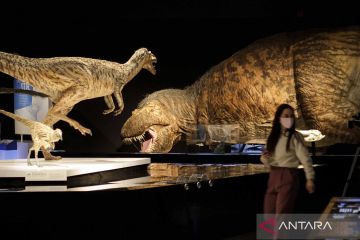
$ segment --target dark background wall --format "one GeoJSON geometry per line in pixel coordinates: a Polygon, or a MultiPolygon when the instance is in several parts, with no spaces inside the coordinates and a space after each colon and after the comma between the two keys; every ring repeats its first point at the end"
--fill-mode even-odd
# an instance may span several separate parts
{"type": "MultiPolygon", "coordinates": [[[[69,116],[76,120],[93,131],[93,136],[83,136],[64,122],[60,122],[55,125],[64,131],[64,141],[56,145],[58,149],[64,149],[69,152],[100,152],[137,151],[133,148],[121,145],[120,129],[138,103],[148,94],[164,88],[182,88],[193,83],[208,69],[257,39],[281,32],[302,30],[312,28],[335,27],[359,25],[360,21],[357,6],[349,1],[334,2],[280,1],[252,0],[239,1],[231,0],[189,1],[151,1],[139,0],[126,3],[122,1],[115,3],[103,2],[57,2],[41,3],[33,2],[21,3],[15,2],[2,6],[0,13],[1,26],[0,51],[15,52],[25,56],[34,57],[78,56],[105,59],[123,63],[140,47],[146,47],[158,57],[157,75],[153,76],[143,69],[123,90],[125,108],[121,116],[101,115],[106,106],[102,98],[84,101],[75,106],[69,116]]],[[[13,133],[14,124],[12,119],[0,115],[3,138],[20,138],[13,133]]],[[[13,95],[1,95],[0,100],[0,108],[13,112],[13,95]]],[[[12,78],[4,74],[0,74],[0,87],[12,87],[12,78]]]]}

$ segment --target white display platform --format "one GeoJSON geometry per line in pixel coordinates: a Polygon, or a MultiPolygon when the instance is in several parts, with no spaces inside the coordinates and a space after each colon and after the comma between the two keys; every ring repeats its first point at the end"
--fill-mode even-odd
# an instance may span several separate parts
{"type": "MultiPolygon", "coordinates": [[[[66,178],[69,177],[100,172],[136,166],[148,164],[150,163],[150,158],[64,158],[60,160],[45,161],[43,158],[39,158],[40,166],[28,166],[26,159],[17,159],[0,161],[0,178],[26,178],[26,181],[66,181],[66,178]]],[[[30,160],[35,164],[35,159],[30,160]]]]}

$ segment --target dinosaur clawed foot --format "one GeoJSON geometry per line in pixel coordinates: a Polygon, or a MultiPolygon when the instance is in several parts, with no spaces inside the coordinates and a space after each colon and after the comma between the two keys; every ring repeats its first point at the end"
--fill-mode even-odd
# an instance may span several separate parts
{"type": "Polygon", "coordinates": [[[105,115],[109,114],[110,113],[114,112],[114,116],[120,115],[122,113],[123,109],[113,110],[115,109],[106,109],[108,110],[104,110],[103,113],[105,115]]]}
{"type": "Polygon", "coordinates": [[[122,113],[123,109],[119,109],[114,111],[114,116],[120,115],[122,113]]]}
{"type": "Polygon", "coordinates": [[[59,160],[63,158],[60,156],[55,156],[50,153],[50,152],[43,150],[42,152],[45,160],[59,160]]]}
{"type": "Polygon", "coordinates": [[[71,126],[80,131],[81,134],[85,136],[86,134],[90,134],[88,135],[92,136],[92,131],[89,129],[84,127],[78,123],[76,122],[75,122],[71,124],[71,126]]]}
{"type": "Polygon", "coordinates": [[[36,164],[33,164],[30,159],[27,160],[27,164],[28,166],[32,166],[36,165],[37,167],[41,167],[41,166],[38,160],[36,160],[36,164]]]}
{"type": "Polygon", "coordinates": [[[50,154],[50,156],[45,158],[45,160],[60,160],[63,158],[60,156],[54,156],[50,154]]]}
{"type": "Polygon", "coordinates": [[[109,109],[105,110],[104,109],[103,114],[106,115],[113,112],[114,110],[114,108],[109,109]]]}
{"type": "Polygon", "coordinates": [[[81,133],[81,134],[85,136],[86,134],[90,134],[88,135],[92,136],[92,131],[90,129],[83,127],[79,128],[77,128],[81,133]]]}

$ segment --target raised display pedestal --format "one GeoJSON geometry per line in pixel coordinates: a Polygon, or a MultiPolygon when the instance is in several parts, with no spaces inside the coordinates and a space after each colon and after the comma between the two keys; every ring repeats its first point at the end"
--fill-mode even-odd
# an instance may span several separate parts
{"type": "Polygon", "coordinates": [[[54,161],[46,161],[42,159],[39,159],[40,167],[34,166],[28,166],[26,159],[20,159],[0,161],[0,188],[24,188],[29,185],[65,185],[68,187],[74,187],[95,185],[107,183],[111,181],[116,181],[147,176],[147,166],[150,162],[150,158],[63,158],[65,159],[54,161]]]}

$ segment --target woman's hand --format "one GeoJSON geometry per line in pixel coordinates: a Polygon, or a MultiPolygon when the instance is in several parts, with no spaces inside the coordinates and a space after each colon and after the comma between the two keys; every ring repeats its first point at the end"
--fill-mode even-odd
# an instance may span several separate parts
{"type": "Polygon", "coordinates": [[[269,151],[265,150],[262,152],[262,153],[261,157],[265,160],[267,161],[271,156],[271,153],[269,151]]]}
{"type": "Polygon", "coordinates": [[[260,161],[266,166],[264,167],[270,167],[269,162],[270,156],[271,158],[271,153],[266,150],[264,150],[261,155],[260,157],[260,161]]]}
{"type": "Polygon", "coordinates": [[[306,189],[310,194],[313,193],[314,193],[315,189],[315,185],[313,179],[308,179],[306,182],[306,189]]]}

